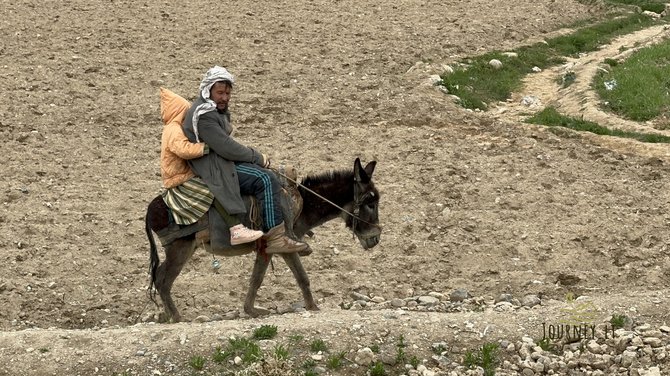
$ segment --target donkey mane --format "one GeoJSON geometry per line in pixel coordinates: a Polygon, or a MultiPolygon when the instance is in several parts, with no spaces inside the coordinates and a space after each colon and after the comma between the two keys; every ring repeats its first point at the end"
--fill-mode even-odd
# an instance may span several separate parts
{"type": "Polygon", "coordinates": [[[325,183],[330,183],[334,181],[349,180],[353,181],[353,170],[332,170],[324,173],[309,175],[302,179],[301,184],[305,186],[310,188],[321,185],[325,183]]]}

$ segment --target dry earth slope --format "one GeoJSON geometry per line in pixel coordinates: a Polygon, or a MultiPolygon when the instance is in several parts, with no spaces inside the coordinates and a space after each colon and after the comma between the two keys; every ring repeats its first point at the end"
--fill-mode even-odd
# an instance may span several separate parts
{"type": "MultiPolygon", "coordinates": [[[[186,361],[191,354],[206,354],[233,334],[246,334],[259,324],[276,324],[284,338],[296,333],[323,338],[334,348],[344,352],[373,341],[393,341],[402,333],[418,351],[438,340],[453,343],[453,360],[484,341],[540,335],[540,324],[559,315],[567,294],[589,295],[603,317],[617,311],[657,326],[667,322],[669,262],[667,251],[668,164],[665,156],[637,155],[633,149],[603,147],[586,136],[559,137],[541,128],[459,109],[447,97],[425,84],[428,76],[458,58],[538,40],[565,24],[602,13],[600,8],[569,0],[509,1],[298,1],[209,3],[197,0],[188,2],[84,1],[3,1],[0,25],[0,126],[4,167],[0,200],[0,261],[0,375],[109,374],[126,370],[131,374],[190,373],[186,361]],[[144,208],[159,191],[158,158],[161,127],[158,110],[158,86],[164,86],[192,99],[204,70],[215,64],[225,65],[238,77],[231,110],[239,139],[267,151],[275,160],[297,166],[303,175],[350,167],[355,157],[379,162],[374,178],[382,194],[383,241],[375,249],[364,253],[338,221],[322,226],[310,242],[316,253],[303,260],[322,311],[198,323],[195,318],[233,312],[241,308],[252,257],[226,258],[217,274],[210,268],[212,257],[199,252],[182,273],[173,291],[187,324],[139,323],[159,311],[146,300],[148,250],[143,228],[144,208]],[[388,301],[435,293],[447,296],[456,288],[465,288],[489,310],[457,313],[408,311],[401,315],[389,309],[344,310],[354,292],[388,301]],[[506,313],[491,310],[489,303],[503,291],[519,298],[531,293],[543,298],[540,306],[506,313]]],[[[259,304],[281,310],[301,298],[290,273],[279,260],[260,292],[259,304]]]]}

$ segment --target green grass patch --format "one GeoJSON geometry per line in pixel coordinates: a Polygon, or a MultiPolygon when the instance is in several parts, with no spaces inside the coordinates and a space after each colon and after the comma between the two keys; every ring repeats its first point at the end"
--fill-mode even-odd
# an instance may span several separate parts
{"type": "Polygon", "coordinates": [[[639,14],[632,14],[627,16],[609,20],[590,26],[579,29],[571,34],[550,39],[543,43],[522,47],[514,51],[518,56],[509,56],[502,52],[496,51],[468,59],[455,68],[453,73],[443,74],[441,84],[447,88],[450,93],[459,97],[461,105],[466,108],[485,110],[488,103],[507,100],[512,93],[521,87],[523,77],[531,72],[534,67],[543,69],[563,63],[566,56],[573,56],[583,52],[594,51],[600,46],[609,42],[617,36],[633,32],[654,24],[654,20],[649,17],[639,14]],[[502,67],[494,68],[488,64],[493,58],[502,62],[502,67]]]}
{"type": "Polygon", "coordinates": [[[324,352],[327,350],[327,346],[323,340],[321,339],[314,339],[310,344],[310,350],[313,352],[320,352],[318,351],[324,352]]]}
{"type": "Polygon", "coordinates": [[[613,329],[619,329],[624,327],[628,319],[627,316],[620,314],[613,314],[611,319],[610,320],[610,325],[611,323],[613,329]]]}
{"type": "Polygon", "coordinates": [[[386,376],[387,374],[386,370],[384,367],[383,363],[379,361],[378,361],[369,366],[368,372],[370,376],[386,376]]]}
{"type": "Polygon", "coordinates": [[[199,371],[203,369],[206,362],[205,358],[201,356],[194,356],[189,360],[189,365],[195,370],[199,371]]]}
{"type": "Polygon", "coordinates": [[[253,338],[256,339],[261,340],[274,338],[277,334],[277,332],[278,328],[276,326],[272,325],[262,325],[262,326],[254,330],[253,334],[253,338]]]}
{"type": "Polygon", "coordinates": [[[473,369],[478,366],[482,368],[485,376],[491,376],[495,374],[495,368],[499,365],[498,352],[498,345],[494,343],[486,343],[481,348],[476,351],[470,351],[466,352],[463,363],[468,368],[473,369]]]}
{"type": "Polygon", "coordinates": [[[396,362],[400,364],[404,364],[406,360],[405,347],[407,346],[404,341],[404,336],[401,334],[398,339],[398,341],[396,345],[396,362]]]}
{"type": "Polygon", "coordinates": [[[637,121],[646,121],[670,112],[670,41],[666,41],[656,45],[642,49],[636,52],[623,62],[611,67],[608,73],[600,72],[595,78],[593,84],[597,92],[605,102],[606,108],[626,118],[637,121]]]}
{"type": "Polygon", "coordinates": [[[633,5],[639,7],[643,11],[649,11],[661,14],[665,8],[665,4],[659,1],[650,1],[628,0],[609,0],[610,3],[629,5],[633,5]]]}
{"type": "Polygon", "coordinates": [[[338,369],[342,366],[345,359],[346,352],[340,352],[338,353],[330,356],[326,361],[326,365],[327,369],[332,370],[338,369]]]}
{"type": "Polygon", "coordinates": [[[584,131],[606,136],[611,136],[634,139],[641,142],[654,143],[670,143],[670,137],[657,134],[633,132],[614,130],[601,126],[596,123],[562,115],[553,107],[548,107],[526,120],[529,123],[554,127],[563,127],[578,131],[584,131]]]}
{"type": "Polygon", "coordinates": [[[239,356],[242,360],[246,364],[255,362],[262,359],[262,353],[259,345],[253,342],[246,338],[236,338],[234,339],[230,339],[227,348],[225,349],[225,353],[224,358],[239,356]]]}

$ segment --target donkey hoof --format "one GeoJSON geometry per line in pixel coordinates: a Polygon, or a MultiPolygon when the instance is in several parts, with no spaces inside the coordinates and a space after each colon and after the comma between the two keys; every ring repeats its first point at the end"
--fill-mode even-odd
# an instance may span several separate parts
{"type": "Polygon", "coordinates": [[[306,306],[306,309],[310,311],[318,311],[320,310],[318,306],[315,303],[314,305],[310,305],[306,306]]]}

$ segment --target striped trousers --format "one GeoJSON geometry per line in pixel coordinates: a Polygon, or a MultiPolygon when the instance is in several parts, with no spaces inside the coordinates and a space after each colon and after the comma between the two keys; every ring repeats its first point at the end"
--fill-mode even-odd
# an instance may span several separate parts
{"type": "Polygon", "coordinates": [[[263,231],[266,232],[270,229],[282,223],[284,219],[281,211],[280,202],[281,186],[276,176],[269,170],[263,168],[255,164],[247,163],[234,163],[238,177],[241,195],[253,195],[257,199],[263,219],[263,231]]]}

